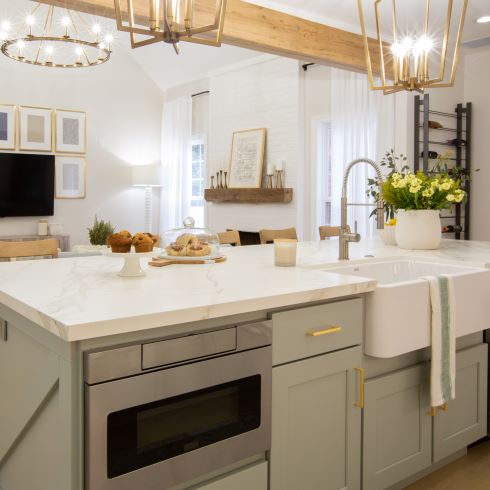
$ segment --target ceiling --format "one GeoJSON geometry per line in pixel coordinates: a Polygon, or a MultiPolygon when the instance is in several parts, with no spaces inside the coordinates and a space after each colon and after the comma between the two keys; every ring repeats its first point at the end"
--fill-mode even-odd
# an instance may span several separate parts
{"type": "MultiPolygon", "coordinates": [[[[360,33],[357,0],[243,0],[251,3],[287,13],[313,21],[353,32],[360,33]]],[[[467,41],[490,36],[490,23],[484,24],[477,24],[476,19],[484,15],[490,15],[490,0],[469,0],[463,39],[467,41]]],[[[408,24],[413,24],[420,21],[424,8],[425,0],[397,0],[397,4],[399,22],[403,20],[408,24]]],[[[434,24],[440,28],[443,24],[443,20],[447,7],[447,0],[431,0],[431,9],[434,19],[434,24]]],[[[364,11],[366,18],[366,23],[373,26],[373,29],[369,29],[370,33],[374,34],[374,0],[363,0],[364,11]]],[[[462,0],[454,0],[454,12],[459,12],[462,4],[462,0]]],[[[380,5],[390,10],[391,0],[384,0],[380,5]]],[[[385,25],[391,29],[389,16],[387,16],[385,25]]],[[[455,14],[452,19],[457,20],[455,14]]]]}
{"type": "MultiPolygon", "coordinates": [[[[258,56],[258,52],[226,45],[216,48],[181,42],[181,55],[176,55],[171,46],[161,43],[131,50],[128,34],[116,32],[115,23],[106,19],[98,19],[99,23],[115,34],[114,51],[122,50],[132,57],[155,82],[163,90],[206,77],[208,73],[230,64],[258,56]]],[[[244,0],[246,1],[318,22],[354,32],[360,33],[358,17],[357,0],[244,0]]],[[[465,41],[490,37],[490,24],[477,24],[476,19],[483,15],[490,15],[490,0],[469,0],[469,4],[464,36],[465,41]]],[[[0,0],[0,21],[7,19],[15,22],[21,20],[32,10],[34,2],[29,0],[0,0]]],[[[420,14],[425,0],[398,0],[399,18],[407,23],[420,22],[420,14]],[[420,9],[415,8],[420,4],[420,9]]],[[[431,0],[432,10],[434,17],[435,28],[440,30],[448,0],[431,0]]],[[[374,0],[363,0],[367,23],[374,25],[373,11],[374,0]]],[[[455,0],[455,12],[460,7],[462,0],[455,0]]],[[[386,0],[381,3],[389,8],[391,1],[386,0]]],[[[390,23],[389,18],[384,24],[389,32],[390,23]]],[[[454,21],[459,16],[453,15],[454,21]]]]}

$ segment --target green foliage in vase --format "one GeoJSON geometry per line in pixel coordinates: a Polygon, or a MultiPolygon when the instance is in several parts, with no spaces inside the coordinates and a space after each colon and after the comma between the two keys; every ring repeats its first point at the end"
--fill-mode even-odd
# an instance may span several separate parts
{"type": "Polygon", "coordinates": [[[104,220],[98,220],[97,216],[95,216],[94,222],[91,228],[88,228],[88,232],[91,245],[106,245],[109,236],[114,233],[115,229],[113,225],[109,222],[105,222],[104,220]]]}

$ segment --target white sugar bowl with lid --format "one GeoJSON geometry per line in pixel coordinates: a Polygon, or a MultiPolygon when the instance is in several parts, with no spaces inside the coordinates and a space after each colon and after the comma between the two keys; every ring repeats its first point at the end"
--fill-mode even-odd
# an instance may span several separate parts
{"type": "Polygon", "coordinates": [[[201,259],[205,260],[220,257],[219,242],[219,237],[215,232],[206,228],[195,228],[195,221],[191,216],[184,220],[182,228],[176,228],[165,232],[162,237],[162,246],[163,250],[160,257],[166,259],[189,260],[201,259]]]}

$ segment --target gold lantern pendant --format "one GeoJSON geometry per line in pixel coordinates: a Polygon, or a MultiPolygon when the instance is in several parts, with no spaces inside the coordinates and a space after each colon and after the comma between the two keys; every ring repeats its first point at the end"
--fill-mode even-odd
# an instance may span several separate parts
{"type": "MultiPolygon", "coordinates": [[[[179,42],[183,41],[214,46],[221,46],[226,4],[226,0],[146,0],[147,10],[135,12],[132,0],[114,0],[115,5],[117,28],[121,31],[130,33],[131,44],[132,48],[136,48],[154,43],[161,42],[172,44],[177,54],[179,53],[179,42]],[[137,40],[136,35],[144,36],[143,40],[137,40]]],[[[138,2],[139,6],[146,2],[138,2]]]]}
{"type": "Polygon", "coordinates": [[[463,0],[455,43],[453,49],[452,62],[449,76],[446,80],[446,64],[449,57],[449,41],[451,21],[453,10],[453,0],[448,1],[443,37],[436,45],[442,51],[438,63],[437,75],[431,78],[430,55],[435,52],[436,41],[429,32],[430,4],[432,0],[425,0],[425,11],[423,33],[417,37],[409,36],[401,36],[398,30],[396,0],[391,0],[392,6],[391,18],[393,43],[389,46],[384,42],[381,30],[382,21],[379,9],[383,0],[374,0],[374,9],[376,24],[377,41],[380,63],[379,72],[381,80],[380,84],[375,83],[363,7],[363,0],[358,0],[358,6],[369,82],[371,90],[382,90],[386,94],[397,92],[403,90],[423,92],[425,88],[450,87],[454,85],[468,0],[463,0]],[[387,79],[387,68],[390,64],[389,75],[387,79]]]}

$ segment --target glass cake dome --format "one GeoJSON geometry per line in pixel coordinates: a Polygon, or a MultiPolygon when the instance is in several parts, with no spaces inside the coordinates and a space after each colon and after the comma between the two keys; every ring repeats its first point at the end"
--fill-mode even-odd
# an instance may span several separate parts
{"type": "Polygon", "coordinates": [[[170,230],[164,233],[162,237],[162,258],[190,260],[193,258],[213,258],[219,256],[219,237],[214,231],[204,228],[195,228],[195,220],[191,217],[187,217],[183,223],[183,227],[170,230]]]}

